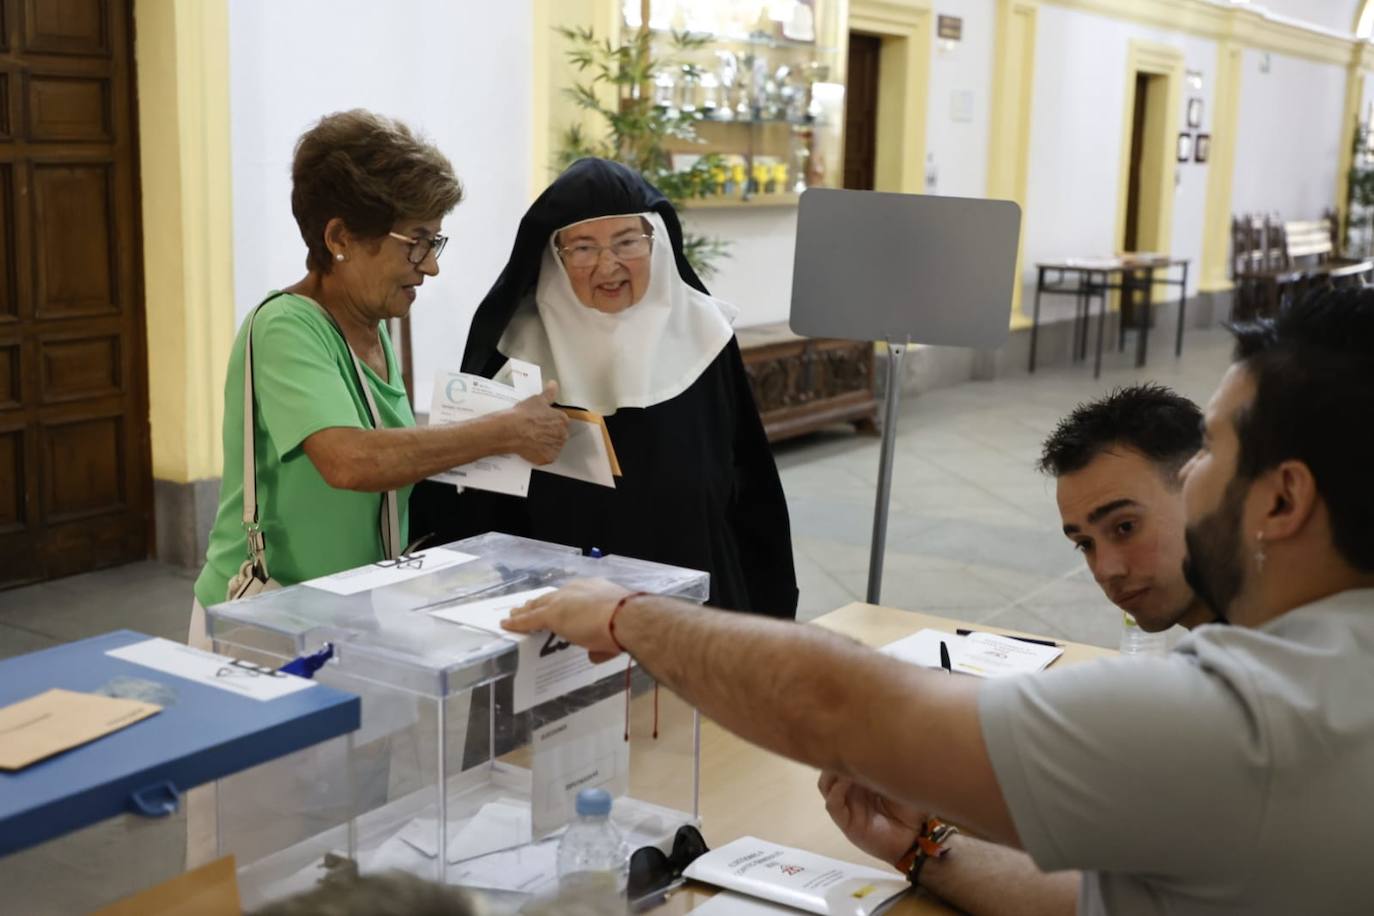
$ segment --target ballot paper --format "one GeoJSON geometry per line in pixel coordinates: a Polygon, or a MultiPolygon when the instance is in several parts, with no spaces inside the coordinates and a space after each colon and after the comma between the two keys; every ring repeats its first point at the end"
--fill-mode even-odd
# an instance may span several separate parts
{"type": "Polygon", "coordinates": [[[1025,642],[997,634],[976,632],[964,637],[933,629],[922,629],[912,635],[888,644],[881,651],[898,659],[929,668],[940,669],[940,642],[946,644],[953,672],[988,678],[992,678],[1042,670],[1064,653],[1062,647],[1025,642]]]}
{"type": "Polygon", "coordinates": [[[905,878],[892,872],[853,864],[749,837],[743,837],[707,853],[693,861],[683,873],[686,878],[823,916],[871,916],[891,901],[912,888],[905,878]]]}
{"type": "MultiPolygon", "coordinates": [[[[474,816],[450,824],[446,852],[446,864],[454,864],[531,843],[531,805],[518,799],[501,798],[496,801],[484,804],[474,816]]],[[[416,818],[396,835],[428,858],[436,858],[437,821],[433,818],[416,818]]]]}
{"type": "MultiPolygon", "coordinates": [[[[603,416],[580,410],[563,408],[569,418],[567,442],[554,462],[536,467],[514,454],[490,456],[431,477],[436,481],[523,497],[528,495],[530,475],[533,469],[614,489],[620,470],[603,416]]],[[[543,391],[539,366],[511,358],[493,379],[467,373],[447,371],[436,372],[429,422],[431,426],[454,424],[506,409],[543,391]]]]}
{"type": "Polygon", "coordinates": [[[383,587],[429,574],[438,570],[476,560],[477,556],[446,548],[433,548],[415,552],[393,560],[386,560],[334,574],[305,581],[301,584],[343,596],[383,587]]]}
{"type": "MultiPolygon", "coordinates": [[[[521,401],[540,393],[542,386],[539,366],[511,359],[497,376],[508,381],[499,381],[468,373],[445,371],[436,372],[429,419],[430,426],[450,425],[473,419],[513,407],[521,401]]],[[[437,481],[518,496],[527,496],[532,465],[517,454],[489,456],[431,477],[437,481]]]]}
{"type": "Polygon", "coordinates": [[[558,840],[549,840],[468,860],[448,867],[445,872],[447,883],[470,887],[512,890],[529,894],[540,894],[554,889],[558,884],[557,861],[558,840]]]}
{"type": "Polygon", "coordinates": [[[516,634],[504,630],[499,626],[511,610],[555,589],[540,588],[437,609],[430,612],[432,616],[488,632],[500,634],[518,643],[517,667],[513,687],[514,712],[522,712],[567,693],[590,685],[624,670],[622,660],[615,659],[596,665],[591,662],[586,651],[544,631],[531,634],[516,634]]]}
{"type": "Polygon", "coordinates": [[[500,622],[509,617],[511,611],[538,597],[556,590],[552,587],[542,587],[441,608],[430,612],[431,616],[509,638],[513,640],[521,638],[519,634],[511,633],[501,628],[500,622]]]}

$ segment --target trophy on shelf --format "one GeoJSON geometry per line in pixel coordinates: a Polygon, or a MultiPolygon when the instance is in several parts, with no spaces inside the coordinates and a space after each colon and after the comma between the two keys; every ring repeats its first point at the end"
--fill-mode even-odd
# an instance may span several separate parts
{"type": "Polygon", "coordinates": [[[676,82],[671,73],[665,71],[657,74],[654,80],[654,105],[670,114],[676,114],[676,106],[677,89],[676,82]]]}
{"type": "Polygon", "coordinates": [[[699,105],[704,117],[708,119],[715,119],[720,108],[720,79],[715,73],[708,71],[700,73],[699,82],[699,105]]]}
{"type": "Polygon", "coordinates": [[[694,113],[697,109],[697,92],[701,79],[701,70],[693,64],[684,64],[681,68],[681,76],[678,86],[678,108],[683,114],[694,113]]]}
{"type": "Polygon", "coordinates": [[[719,71],[720,103],[714,115],[721,120],[733,120],[737,114],[736,107],[731,100],[738,96],[741,70],[739,57],[731,51],[718,51],[717,55],[720,60],[719,71]]]}

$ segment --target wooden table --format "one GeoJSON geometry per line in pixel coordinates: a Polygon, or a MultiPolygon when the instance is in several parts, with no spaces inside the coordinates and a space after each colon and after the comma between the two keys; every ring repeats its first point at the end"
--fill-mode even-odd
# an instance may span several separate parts
{"type": "MultiPolygon", "coordinates": [[[[701,758],[701,811],[704,836],[713,849],[746,834],[847,861],[890,869],[890,865],[869,857],[850,844],[828,816],[816,787],[819,772],[751,745],[708,720],[703,720],[701,758]]],[[[814,624],[854,638],[870,646],[879,647],[928,627],[953,633],[957,627],[978,628],[974,625],[953,619],[854,602],[815,620],[814,624]]],[[[659,914],[685,914],[717,893],[713,887],[690,882],[652,912],[659,914]]],[[[894,914],[947,914],[957,912],[923,894],[907,896],[887,912],[894,914]]],[[[1109,649],[1064,642],[1065,652],[1054,665],[1071,664],[1116,654],[1109,649]]],[[[996,627],[998,633],[1030,635],[996,627]]]]}

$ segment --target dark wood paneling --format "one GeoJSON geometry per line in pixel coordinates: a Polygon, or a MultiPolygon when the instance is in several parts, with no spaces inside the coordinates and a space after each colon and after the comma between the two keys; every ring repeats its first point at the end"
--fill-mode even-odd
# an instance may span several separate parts
{"type": "Polygon", "coordinates": [[[60,340],[44,340],[39,344],[40,400],[44,404],[58,403],[83,398],[117,394],[121,388],[121,351],[118,335],[60,340]]]}
{"type": "Polygon", "coordinates": [[[21,349],[18,343],[0,344],[0,409],[19,407],[22,403],[23,397],[21,369],[21,349]]]}
{"type": "Polygon", "coordinates": [[[876,122],[879,70],[882,39],[876,36],[851,33],[848,46],[848,67],[845,93],[844,166],[844,187],[848,189],[873,190],[875,181],[876,137],[876,122]]]}
{"type": "Polygon", "coordinates": [[[22,528],[0,526],[0,588],[67,575],[146,557],[151,539],[151,487],[138,190],[138,155],[133,86],[132,0],[0,0],[0,84],[0,125],[11,132],[0,141],[0,433],[6,451],[0,451],[0,513],[20,511],[22,528]]]}
{"type": "Polygon", "coordinates": [[[26,463],[24,435],[22,430],[0,431],[0,532],[9,532],[23,529],[26,523],[24,489],[26,463]]]}
{"type": "Polygon", "coordinates": [[[0,71],[0,140],[13,140],[13,131],[10,100],[13,74],[7,71],[0,71]]]}
{"type": "Polygon", "coordinates": [[[23,0],[23,50],[29,52],[91,56],[108,56],[111,49],[109,4],[103,0],[23,0]]]}
{"type": "Polygon", "coordinates": [[[41,429],[43,466],[39,472],[44,484],[45,519],[50,523],[122,510],[126,502],[124,466],[125,450],[121,416],[108,416],[47,425],[41,429]]]}
{"type": "Polygon", "coordinates": [[[108,79],[43,75],[31,75],[27,81],[27,136],[30,141],[41,142],[50,141],[109,142],[113,140],[110,88],[108,79]]]}
{"type": "Polygon", "coordinates": [[[118,309],[115,293],[117,283],[113,267],[113,243],[111,169],[105,164],[37,163],[33,166],[30,193],[34,207],[34,297],[37,317],[50,318],[107,313],[118,309]]]}
{"type": "Polygon", "coordinates": [[[19,318],[19,308],[15,270],[16,260],[15,245],[18,238],[14,220],[14,167],[8,163],[0,163],[0,324],[19,318]]]}

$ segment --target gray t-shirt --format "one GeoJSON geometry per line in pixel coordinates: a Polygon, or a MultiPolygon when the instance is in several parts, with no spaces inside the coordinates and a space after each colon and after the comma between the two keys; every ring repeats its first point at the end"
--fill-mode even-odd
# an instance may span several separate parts
{"type": "Polygon", "coordinates": [[[979,697],[981,725],[995,772],[1024,847],[1042,870],[1083,869],[1080,915],[1374,913],[1370,858],[1374,850],[1374,590],[1349,591],[1286,614],[1257,629],[1208,624],[1187,636],[1167,658],[1117,658],[985,683],[979,697]]]}

